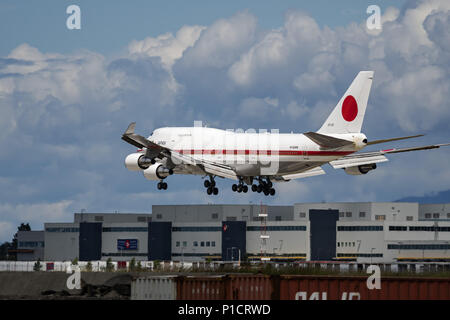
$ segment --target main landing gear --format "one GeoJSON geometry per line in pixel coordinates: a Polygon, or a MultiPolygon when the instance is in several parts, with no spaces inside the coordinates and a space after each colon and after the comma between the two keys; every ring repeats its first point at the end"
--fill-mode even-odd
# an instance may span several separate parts
{"type": "Polygon", "coordinates": [[[167,183],[162,180],[157,184],[157,189],[160,190],[166,190],[168,186],[167,183]]]}
{"type": "Polygon", "coordinates": [[[218,195],[219,191],[216,185],[214,178],[211,176],[210,175],[210,180],[206,180],[204,181],[204,185],[207,190],[207,194],[209,195],[214,194],[214,195],[218,195]]]}
{"type": "Polygon", "coordinates": [[[267,197],[269,195],[274,196],[275,194],[276,193],[272,183],[268,177],[265,182],[262,178],[260,178],[258,179],[259,183],[258,185],[254,184],[253,184],[251,188],[253,192],[257,192],[259,193],[263,192],[267,197]]]}
{"type": "Polygon", "coordinates": [[[232,186],[232,190],[235,192],[241,193],[242,192],[247,193],[248,191],[248,186],[243,184],[245,183],[241,180],[240,180],[239,184],[233,184],[232,186]]]}

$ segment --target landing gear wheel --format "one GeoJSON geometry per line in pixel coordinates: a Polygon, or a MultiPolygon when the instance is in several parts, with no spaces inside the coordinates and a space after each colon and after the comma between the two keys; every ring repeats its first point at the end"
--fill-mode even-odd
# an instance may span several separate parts
{"type": "Polygon", "coordinates": [[[210,186],[207,190],[207,194],[210,195],[213,193],[213,190],[210,186]]]}
{"type": "Polygon", "coordinates": [[[237,191],[238,187],[236,184],[233,184],[232,187],[232,191],[235,192],[237,191]]]}
{"type": "Polygon", "coordinates": [[[276,193],[274,188],[271,188],[270,191],[270,195],[272,196],[276,195],[274,194],[276,193]]]}
{"type": "Polygon", "coordinates": [[[164,182],[163,184],[162,182],[162,188],[163,190],[167,190],[168,185],[166,185],[168,184],[164,182]]]}
{"type": "Polygon", "coordinates": [[[248,186],[244,185],[242,188],[242,191],[245,193],[249,192],[248,191],[248,186]]]}
{"type": "Polygon", "coordinates": [[[263,187],[260,185],[258,185],[257,188],[257,192],[260,193],[263,191],[263,187]]]}
{"type": "Polygon", "coordinates": [[[205,188],[209,188],[211,184],[209,180],[205,180],[204,182],[204,186],[205,188]]]}
{"type": "Polygon", "coordinates": [[[251,188],[252,191],[255,192],[256,192],[258,188],[257,189],[257,185],[253,184],[251,188]]]}
{"type": "Polygon", "coordinates": [[[157,189],[160,190],[162,189],[162,186],[160,181],[157,185],[157,189]]]}
{"type": "Polygon", "coordinates": [[[243,188],[242,185],[238,185],[237,188],[237,192],[240,193],[241,193],[243,188]]]}
{"type": "Polygon", "coordinates": [[[266,190],[265,188],[264,193],[267,197],[270,193],[271,192],[267,189],[266,190]]]}
{"type": "Polygon", "coordinates": [[[217,189],[219,188],[215,187],[213,189],[213,193],[214,195],[218,195],[219,190],[217,189]]]}

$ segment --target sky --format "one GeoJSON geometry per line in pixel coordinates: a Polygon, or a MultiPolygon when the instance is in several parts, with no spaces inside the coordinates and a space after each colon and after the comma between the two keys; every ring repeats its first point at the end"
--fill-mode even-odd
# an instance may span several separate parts
{"type": "Polygon", "coordinates": [[[158,191],[154,182],[124,168],[124,157],[136,149],[119,139],[128,124],[136,120],[136,131],[145,136],[162,126],[192,126],[195,120],[223,129],[278,129],[282,132],[303,132],[317,130],[360,70],[375,70],[375,76],[362,130],[371,140],[423,133],[422,138],[383,145],[379,148],[413,146],[449,142],[450,96],[450,2],[445,0],[383,1],[180,1],[10,1],[0,2],[0,191],[0,241],[10,240],[20,222],[28,222],[34,230],[42,229],[44,222],[72,221],[74,212],[150,212],[152,204],[260,203],[288,205],[299,202],[332,201],[388,201],[450,189],[450,148],[392,155],[374,171],[362,176],[351,176],[325,165],[326,175],[278,184],[276,197],[265,197],[260,194],[238,194],[231,191],[232,181],[217,179],[220,191],[216,197],[206,195],[201,177],[173,176],[168,179],[168,191],[158,191]],[[368,6],[374,4],[381,8],[382,30],[368,30],[366,23],[368,6]],[[81,30],[68,30],[66,7],[77,4],[81,11],[81,30]]]}

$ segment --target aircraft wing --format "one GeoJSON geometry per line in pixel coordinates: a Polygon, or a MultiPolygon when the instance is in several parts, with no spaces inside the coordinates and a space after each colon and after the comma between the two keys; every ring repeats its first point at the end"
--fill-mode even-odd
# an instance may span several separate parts
{"type": "Polygon", "coordinates": [[[319,166],[300,173],[284,175],[279,177],[275,177],[275,181],[288,181],[290,180],[304,178],[319,175],[321,175],[327,173],[319,166]]]}
{"type": "Polygon", "coordinates": [[[440,144],[432,145],[417,147],[404,148],[396,149],[389,149],[372,152],[358,153],[346,156],[340,159],[329,162],[331,166],[336,169],[340,168],[344,168],[361,165],[382,162],[389,161],[385,156],[387,154],[399,153],[412,151],[427,150],[432,149],[439,148],[443,146],[449,146],[450,142],[445,144],[440,144]]]}
{"type": "Polygon", "coordinates": [[[150,158],[160,157],[161,158],[166,157],[170,154],[170,150],[159,145],[154,143],[146,138],[135,133],[134,134],[136,122],[132,122],[122,136],[121,139],[139,148],[147,148],[146,156],[150,158]]]}
{"type": "Polygon", "coordinates": [[[239,180],[235,172],[231,167],[224,164],[216,163],[204,160],[204,159],[189,155],[186,155],[172,150],[171,156],[174,161],[181,163],[187,164],[192,166],[196,166],[202,170],[206,174],[227,178],[235,180],[239,180]]]}

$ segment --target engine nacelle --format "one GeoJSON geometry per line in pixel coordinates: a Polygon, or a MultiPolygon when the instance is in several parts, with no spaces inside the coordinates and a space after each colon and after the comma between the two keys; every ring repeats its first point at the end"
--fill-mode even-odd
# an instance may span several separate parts
{"type": "Polygon", "coordinates": [[[168,176],[173,174],[173,170],[165,167],[161,164],[157,163],[150,166],[146,169],[143,172],[145,178],[149,180],[161,180],[167,177],[168,176]]]}
{"type": "Polygon", "coordinates": [[[128,155],[125,159],[125,166],[128,170],[133,171],[141,171],[146,169],[149,168],[152,163],[152,159],[149,158],[144,155],[146,154],[140,153],[135,153],[128,155]]]}
{"type": "Polygon", "coordinates": [[[345,172],[350,175],[361,175],[366,174],[370,171],[376,169],[377,167],[375,163],[371,164],[368,164],[356,166],[349,167],[345,168],[345,172]]]}

